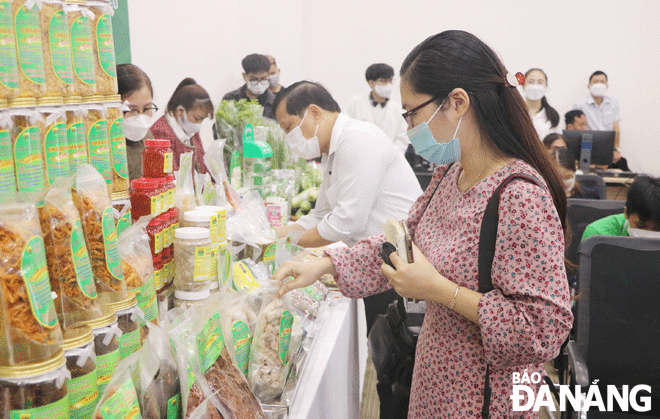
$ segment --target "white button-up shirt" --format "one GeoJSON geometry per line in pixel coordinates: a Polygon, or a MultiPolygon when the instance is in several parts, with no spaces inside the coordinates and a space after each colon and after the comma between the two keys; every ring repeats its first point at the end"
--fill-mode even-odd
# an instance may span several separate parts
{"type": "Polygon", "coordinates": [[[404,154],[410,143],[406,133],[407,129],[407,124],[402,116],[403,110],[401,104],[392,100],[388,100],[383,107],[380,103],[373,107],[372,100],[370,94],[354,96],[349,102],[345,112],[349,117],[363,121],[369,122],[379,127],[394,143],[404,154]]]}
{"type": "Polygon", "coordinates": [[[335,242],[342,241],[350,247],[361,239],[382,233],[382,224],[390,219],[401,220],[407,218],[410,207],[423,192],[409,164],[385,134],[375,125],[350,118],[343,114],[339,114],[332,131],[328,154],[322,154],[323,178],[315,208],[307,215],[298,220],[298,224],[307,230],[317,225],[319,233],[324,239],[335,242]]]}
{"type": "Polygon", "coordinates": [[[562,130],[558,126],[554,127],[551,126],[551,122],[548,118],[546,113],[546,109],[542,108],[537,114],[532,116],[533,125],[537,132],[541,141],[550,133],[557,133],[561,134],[562,130]]]}
{"type": "Polygon", "coordinates": [[[610,131],[614,129],[613,127],[614,123],[621,120],[620,111],[618,100],[608,96],[604,96],[600,106],[597,105],[593,97],[590,94],[588,97],[573,105],[573,108],[580,110],[584,113],[590,130],[606,130],[610,131]]]}

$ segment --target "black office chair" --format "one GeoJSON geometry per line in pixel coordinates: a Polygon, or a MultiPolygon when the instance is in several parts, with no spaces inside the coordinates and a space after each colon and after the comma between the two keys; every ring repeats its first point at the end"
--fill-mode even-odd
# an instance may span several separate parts
{"type": "MultiPolygon", "coordinates": [[[[583,394],[594,380],[599,379],[600,392],[606,404],[607,385],[614,385],[621,391],[621,385],[628,385],[630,390],[637,385],[643,384],[651,386],[651,411],[643,413],[631,411],[627,413],[587,412],[587,418],[636,418],[640,415],[660,417],[660,311],[657,304],[660,299],[660,240],[655,239],[603,236],[594,236],[584,240],[579,249],[580,263],[579,286],[580,298],[577,303],[577,327],[575,340],[567,344],[569,384],[583,386],[583,394]]],[[[639,396],[649,396],[641,392],[639,396]]]]}
{"type": "Polygon", "coordinates": [[[604,180],[602,177],[595,174],[576,174],[576,180],[578,184],[580,189],[583,193],[584,199],[596,199],[603,200],[607,199],[606,189],[606,185],[604,180]]]}

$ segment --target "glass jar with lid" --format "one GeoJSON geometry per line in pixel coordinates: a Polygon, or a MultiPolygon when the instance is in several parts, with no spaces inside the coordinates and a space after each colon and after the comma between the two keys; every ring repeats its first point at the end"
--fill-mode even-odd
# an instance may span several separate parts
{"type": "Polygon", "coordinates": [[[139,349],[141,345],[138,316],[137,298],[134,293],[129,293],[128,297],[124,300],[106,305],[115,311],[118,321],[118,326],[122,333],[119,341],[120,353],[120,358],[123,359],[139,349]]]}
{"type": "Polygon", "coordinates": [[[67,132],[66,131],[69,153],[70,174],[75,175],[79,165],[89,163],[88,157],[86,137],[84,122],[86,113],[82,106],[82,98],[79,96],[71,96],[64,99],[64,105],[63,107],[65,111],[67,132]]]}
{"type": "Polygon", "coordinates": [[[11,130],[13,124],[10,116],[7,110],[7,101],[0,98],[0,194],[8,192],[12,192],[16,191],[16,177],[14,169],[14,158],[13,154],[11,130]]]}
{"type": "Polygon", "coordinates": [[[18,67],[15,30],[13,20],[13,14],[11,6],[5,1],[0,9],[0,30],[4,36],[3,41],[0,45],[0,57],[3,57],[3,64],[0,68],[0,99],[7,100],[16,98],[19,94],[19,71],[18,67]]]}
{"type": "Polygon", "coordinates": [[[66,360],[66,365],[72,377],[67,381],[67,388],[69,399],[69,411],[71,418],[82,418],[91,417],[97,402],[98,394],[96,367],[96,356],[94,346],[94,336],[92,330],[88,325],[68,330],[64,331],[64,340],[62,346],[66,360]]]}
{"type": "Polygon", "coordinates": [[[68,16],[69,31],[71,41],[74,88],[75,95],[85,97],[97,94],[96,67],[92,35],[90,14],[93,19],[93,15],[85,5],[84,1],[67,0],[64,9],[68,16]]]}
{"type": "Polygon", "coordinates": [[[110,147],[108,135],[108,111],[103,102],[103,96],[91,96],[83,99],[84,104],[83,108],[87,113],[87,117],[85,120],[85,129],[87,141],[87,147],[90,163],[103,177],[106,183],[109,195],[112,195],[113,189],[110,147]]]}
{"type": "Polygon", "coordinates": [[[38,2],[30,0],[14,0],[11,4],[14,19],[13,21],[15,30],[17,55],[18,61],[19,93],[18,97],[27,97],[38,98],[44,96],[47,90],[47,84],[44,61],[44,49],[42,41],[42,32],[38,2]]]}
{"type": "Polygon", "coordinates": [[[154,139],[147,139],[145,142],[145,148],[143,152],[143,177],[158,178],[164,177],[172,172],[173,164],[173,154],[170,148],[170,140],[154,139]]]}
{"type": "Polygon", "coordinates": [[[210,295],[209,290],[204,290],[192,292],[178,290],[174,290],[174,307],[176,308],[181,307],[184,311],[191,307],[200,307],[205,301],[209,299],[210,295]]]}
{"type": "Polygon", "coordinates": [[[38,100],[36,109],[41,115],[44,121],[41,129],[43,149],[42,154],[45,160],[45,164],[48,180],[52,183],[56,178],[63,177],[68,177],[70,174],[70,156],[67,136],[66,119],[66,111],[62,106],[64,100],[60,97],[45,97],[38,100]]]}
{"type": "Polygon", "coordinates": [[[120,346],[119,342],[122,332],[119,327],[115,310],[107,306],[101,306],[102,314],[100,318],[91,321],[86,325],[93,329],[94,341],[94,348],[97,359],[97,382],[99,394],[103,394],[103,391],[112,377],[114,370],[120,359],[120,346]]]}
{"type": "Polygon", "coordinates": [[[182,291],[199,291],[209,289],[209,281],[211,272],[210,253],[211,242],[209,229],[194,227],[179,228],[175,231],[174,252],[175,275],[174,282],[175,288],[182,291]]]}
{"type": "Polygon", "coordinates": [[[122,105],[120,95],[105,96],[105,103],[108,113],[108,125],[112,167],[112,177],[113,189],[114,193],[128,191],[129,187],[129,177],[126,146],[126,141],[124,133],[124,123],[123,110],[129,110],[122,105]]]}
{"type": "Polygon", "coordinates": [[[40,18],[42,42],[44,53],[44,64],[47,90],[45,96],[65,97],[73,95],[75,91],[75,87],[73,83],[72,53],[67,15],[63,10],[63,0],[41,0],[40,18]]]}
{"type": "Polygon", "coordinates": [[[91,23],[94,52],[96,59],[96,72],[97,94],[110,95],[117,94],[118,90],[115,51],[112,21],[112,15],[115,13],[109,1],[95,0],[87,0],[87,5],[90,11],[94,14],[94,18],[91,23]]]}
{"type": "Polygon", "coordinates": [[[17,185],[18,191],[27,192],[43,192],[49,185],[45,168],[45,163],[42,152],[42,142],[40,126],[44,118],[35,110],[36,98],[18,98],[9,102],[10,109],[8,113],[12,123],[11,134],[17,185]]]}

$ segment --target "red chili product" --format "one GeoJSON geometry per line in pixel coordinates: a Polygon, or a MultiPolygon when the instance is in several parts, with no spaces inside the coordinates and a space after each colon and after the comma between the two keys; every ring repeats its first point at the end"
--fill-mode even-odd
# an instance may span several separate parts
{"type": "Polygon", "coordinates": [[[136,222],[140,217],[159,212],[160,202],[157,190],[157,183],[155,179],[140,178],[132,181],[132,190],[130,198],[131,202],[131,210],[133,222],[136,222]]]}
{"type": "Polygon", "coordinates": [[[175,208],[175,198],[176,194],[175,177],[172,173],[166,177],[166,178],[168,189],[168,209],[172,209],[175,208]]]}
{"type": "Polygon", "coordinates": [[[145,148],[143,152],[143,176],[150,178],[160,178],[172,173],[173,154],[171,149],[169,140],[147,139],[145,142],[145,148]]]}
{"type": "Polygon", "coordinates": [[[160,218],[156,217],[150,221],[146,228],[150,243],[150,249],[153,257],[160,254],[160,250],[158,250],[157,240],[161,238],[158,235],[161,228],[160,222],[160,218]]]}
{"type": "Polygon", "coordinates": [[[154,278],[155,288],[158,290],[162,288],[165,283],[163,279],[163,274],[162,276],[163,271],[164,263],[163,265],[161,254],[157,254],[159,255],[154,256],[153,260],[154,270],[154,278]]]}
{"type": "Polygon", "coordinates": [[[164,222],[163,248],[162,252],[164,256],[164,263],[169,263],[173,255],[172,247],[173,243],[173,226],[174,222],[171,217],[171,209],[162,214],[164,222]]]}
{"type": "Polygon", "coordinates": [[[159,194],[160,206],[160,210],[159,214],[162,214],[169,209],[167,205],[168,189],[167,182],[165,177],[153,179],[157,181],[157,193],[159,194]]]}

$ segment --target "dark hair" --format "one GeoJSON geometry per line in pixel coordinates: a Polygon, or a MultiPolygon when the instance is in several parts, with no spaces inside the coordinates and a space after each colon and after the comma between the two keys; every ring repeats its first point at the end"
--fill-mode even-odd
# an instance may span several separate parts
{"type": "Polygon", "coordinates": [[[393,67],[387,64],[381,63],[376,63],[378,64],[373,64],[368,67],[366,71],[365,76],[367,81],[377,80],[381,78],[386,79],[392,78],[394,75],[394,71],[393,67]]]}
{"type": "MultiPolygon", "coordinates": [[[[560,119],[558,112],[554,108],[550,106],[545,96],[543,96],[541,100],[541,109],[546,109],[546,115],[547,119],[551,122],[551,127],[553,128],[559,125],[560,119]]],[[[524,74],[526,79],[532,71],[536,71],[541,72],[546,80],[546,85],[548,81],[547,74],[543,70],[539,68],[531,68],[524,74]]]]}
{"type": "Polygon", "coordinates": [[[579,110],[571,110],[566,113],[564,117],[565,117],[565,121],[566,125],[573,124],[577,118],[578,118],[584,115],[583,111],[579,110]]]}
{"type": "Polygon", "coordinates": [[[550,133],[543,139],[543,143],[547,149],[550,149],[553,142],[559,139],[566,141],[562,134],[554,133],[550,133]]]}
{"type": "Polygon", "coordinates": [[[593,77],[596,76],[600,75],[604,75],[606,79],[607,82],[608,78],[605,72],[598,70],[591,74],[591,76],[589,78],[589,83],[591,83],[593,77]]]}
{"type": "Polygon", "coordinates": [[[626,210],[627,214],[636,214],[643,223],[653,220],[660,227],[660,178],[656,178],[644,175],[645,176],[638,176],[630,186],[627,193],[626,204],[626,210]]]}
{"type": "MultiPolygon", "coordinates": [[[[271,65],[275,65],[277,68],[277,64],[276,61],[274,57],[270,55],[266,55],[266,56],[269,60],[270,65],[271,65]]],[[[269,70],[270,68],[270,66],[269,65],[269,70]]]]}
{"type": "Polygon", "coordinates": [[[145,86],[148,88],[153,98],[153,90],[151,82],[146,73],[137,66],[133,64],[120,64],[116,66],[118,88],[118,92],[124,100],[125,97],[141,89],[145,86]]]}
{"type": "Polygon", "coordinates": [[[269,72],[271,64],[269,59],[267,56],[260,54],[251,54],[242,59],[242,65],[243,69],[246,74],[254,73],[269,72]]]}
{"type": "Polygon", "coordinates": [[[174,92],[167,105],[167,112],[173,114],[180,105],[187,111],[200,108],[204,108],[206,110],[212,115],[214,110],[209,94],[202,86],[198,85],[193,78],[185,78],[177,87],[174,92]]]}
{"type": "Polygon", "coordinates": [[[524,161],[535,169],[545,179],[565,232],[565,240],[570,241],[570,235],[566,218],[566,196],[563,183],[540,140],[532,122],[530,113],[522,97],[516,89],[505,84],[507,70],[493,50],[475,36],[467,32],[452,30],[429,37],[411,51],[404,61],[401,68],[401,76],[409,82],[414,92],[430,95],[435,98],[439,106],[455,88],[463,88],[467,93],[482,135],[490,147],[503,155],[524,161]]]}
{"type": "Polygon", "coordinates": [[[325,110],[332,112],[342,112],[338,104],[327,89],[318,83],[307,81],[299,81],[282,90],[277,96],[273,104],[273,109],[277,110],[280,104],[286,100],[286,112],[290,115],[295,115],[303,117],[304,111],[309,105],[314,104],[325,110]]]}

